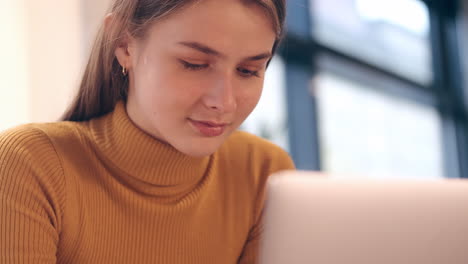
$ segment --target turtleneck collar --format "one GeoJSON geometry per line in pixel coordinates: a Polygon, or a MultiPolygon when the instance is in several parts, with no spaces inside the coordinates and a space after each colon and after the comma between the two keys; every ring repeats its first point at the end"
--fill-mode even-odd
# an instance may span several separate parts
{"type": "Polygon", "coordinates": [[[124,103],[121,101],[117,103],[114,111],[100,118],[91,120],[90,125],[92,135],[98,147],[103,153],[107,159],[126,174],[139,180],[160,187],[177,187],[185,189],[195,186],[206,174],[210,164],[210,157],[205,157],[201,158],[188,156],[180,152],[168,144],[161,141],[146,133],[135,125],[129,118],[124,103]]]}

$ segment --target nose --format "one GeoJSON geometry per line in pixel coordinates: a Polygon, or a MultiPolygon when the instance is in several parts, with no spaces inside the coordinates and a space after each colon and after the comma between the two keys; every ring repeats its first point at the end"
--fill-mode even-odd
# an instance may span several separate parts
{"type": "Polygon", "coordinates": [[[226,74],[216,76],[212,84],[207,90],[207,91],[203,98],[203,101],[207,108],[214,110],[220,113],[228,113],[232,112],[236,109],[237,105],[235,96],[234,84],[235,80],[233,75],[229,73],[224,73],[226,74]]]}

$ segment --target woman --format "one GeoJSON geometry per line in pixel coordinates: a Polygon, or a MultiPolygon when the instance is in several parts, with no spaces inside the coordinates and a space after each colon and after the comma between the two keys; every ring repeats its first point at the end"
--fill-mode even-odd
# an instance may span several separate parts
{"type": "Polygon", "coordinates": [[[77,97],[61,123],[31,124],[8,130],[0,135],[0,263],[255,263],[261,227],[264,187],[267,176],[279,170],[292,169],[294,164],[285,152],[271,143],[243,132],[235,131],[255,107],[261,94],[265,70],[281,36],[285,12],[283,0],[116,0],[92,51],[77,97]]]}

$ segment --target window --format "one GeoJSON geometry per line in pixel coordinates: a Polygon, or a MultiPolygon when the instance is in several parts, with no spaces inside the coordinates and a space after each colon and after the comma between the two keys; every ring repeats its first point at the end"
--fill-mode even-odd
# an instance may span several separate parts
{"type": "Polygon", "coordinates": [[[441,142],[441,123],[435,108],[422,105],[407,99],[390,95],[361,83],[323,70],[314,79],[318,104],[322,165],[322,170],[338,175],[352,174],[373,177],[404,177],[435,178],[444,177],[441,142]]]}
{"type": "Polygon", "coordinates": [[[310,169],[346,175],[354,175],[374,177],[415,178],[468,177],[468,113],[463,90],[456,35],[457,7],[455,0],[439,1],[412,0],[296,0],[289,2],[287,19],[288,33],[282,52],[286,67],[289,128],[291,154],[299,169],[310,169]]]}
{"type": "Polygon", "coordinates": [[[311,0],[312,33],[318,42],[375,65],[381,67],[422,84],[430,84],[432,79],[431,58],[431,52],[429,38],[429,10],[423,2],[415,0],[311,0]]]}

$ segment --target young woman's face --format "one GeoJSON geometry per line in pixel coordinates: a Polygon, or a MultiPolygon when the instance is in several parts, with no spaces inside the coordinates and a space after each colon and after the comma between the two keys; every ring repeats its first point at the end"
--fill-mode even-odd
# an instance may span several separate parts
{"type": "Polygon", "coordinates": [[[128,59],[124,60],[129,72],[130,84],[127,105],[127,111],[132,121],[144,131],[161,140],[168,143],[183,153],[194,156],[204,156],[212,154],[234,130],[238,128],[255,107],[261,95],[267,61],[270,60],[272,47],[276,38],[272,22],[263,9],[255,4],[247,4],[243,1],[223,0],[204,0],[155,23],[149,30],[143,40],[130,40],[128,50],[117,52],[120,63],[124,51],[128,59]]]}

